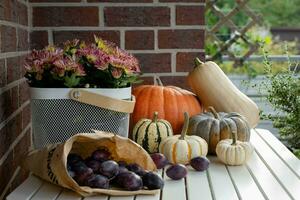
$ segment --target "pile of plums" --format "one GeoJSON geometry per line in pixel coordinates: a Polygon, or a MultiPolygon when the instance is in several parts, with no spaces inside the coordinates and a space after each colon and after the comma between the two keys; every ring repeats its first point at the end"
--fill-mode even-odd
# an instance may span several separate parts
{"type": "Polygon", "coordinates": [[[111,153],[105,149],[100,149],[93,152],[90,157],[84,159],[79,155],[74,153],[70,153],[67,158],[67,169],[70,176],[81,186],[88,186],[94,188],[98,188],[107,189],[113,186],[121,187],[127,190],[132,191],[143,189],[143,188],[151,190],[156,189],[160,189],[163,187],[164,183],[161,177],[154,172],[146,171],[139,165],[135,163],[127,163],[124,161],[119,161],[117,162],[111,159],[111,153]]]}
{"type": "MultiPolygon", "coordinates": [[[[188,171],[185,165],[181,164],[172,164],[171,166],[166,169],[166,175],[170,178],[174,180],[178,180],[183,178],[186,177],[188,171]]],[[[207,158],[203,156],[199,156],[192,159],[191,159],[190,163],[191,167],[195,169],[197,171],[202,171],[206,170],[209,166],[210,162],[207,158]]],[[[158,169],[164,168],[165,166],[169,164],[168,160],[167,159],[163,154],[159,153],[155,153],[151,155],[152,159],[156,165],[158,169]]]]}

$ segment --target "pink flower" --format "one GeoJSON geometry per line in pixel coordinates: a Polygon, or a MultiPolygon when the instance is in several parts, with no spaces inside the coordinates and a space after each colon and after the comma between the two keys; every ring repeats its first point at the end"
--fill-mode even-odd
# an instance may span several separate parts
{"type": "Polygon", "coordinates": [[[124,50],[117,48],[116,49],[115,55],[112,55],[110,60],[111,65],[115,66],[115,67],[124,69],[126,73],[130,73],[128,74],[135,73],[140,73],[140,69],[138,61],[135,57],[128,53],[124,50]]]}
{"type": "Polygon", "coordinates": [[[75,61],[68,57],[60,60],[56,60],[53,64],[53,69],[50,71],[53,73],[59,76],[59,77],[63,77],[66,73],[66,72],[70,72],[74,73],[78,76],[84,76],[85,74],[85,72],[83,68],[80,64],[76,63],[75,61]]]}
{"type": "Polygon", "coordinates": [[[102,51],[94,46],[90,46],[92,45],[89,46],[81,49],[79,49],[78,54],[80,56],[82,56],[86,58],[89,63],[94,64],[97,69],[104,70],[108,68],[108,66],[110,58],[107,54],[102,51]]]}
{"type": "Polygon", "coordinates": [[[112,72],[111,73],[113,77],[117,79],[121,77],[123,73],[123,69],[117,68],[112,68],[112,72]]]}

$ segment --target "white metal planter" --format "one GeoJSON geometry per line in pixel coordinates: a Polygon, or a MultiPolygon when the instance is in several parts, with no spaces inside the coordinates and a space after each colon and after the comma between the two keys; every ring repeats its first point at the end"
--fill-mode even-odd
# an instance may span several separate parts
{"type": "Polygon", "coordinates": [[[72,136],[78,133],[88,132],[93,133],[92,129],[106,131],[116,133],[123,136],[128,137],[129,119],[129,115],[134,109],[135,100],[131,95],[131,87],[126,88],[117,88],[112,89],[108,88],[95,89],[75,88],[77,89],[67,88],[31,88],[31,101],[32,123],[33,139],[34,147],[38,149],[52,143],[63,142],[72,136]]]}

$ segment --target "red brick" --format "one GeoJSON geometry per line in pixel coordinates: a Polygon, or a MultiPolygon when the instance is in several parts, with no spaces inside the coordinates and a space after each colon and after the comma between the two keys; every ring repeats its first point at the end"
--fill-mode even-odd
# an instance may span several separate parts
{"type": "Polygon", "coordinates": [[[1,0],[0,3],[0,20],[4,20],[18,23],[24,25],[28,25],[28,19],[27,6],[24,4],[16,0],[1,0]]]}
{"type": "Polygon", "coordinates": [[[203,2],[204,4],[205,0],[159,0],[159,2],[184,2],[188,3],[193,2],[203,2]]]}
{"type": "Polygon", "coordinates": [[[0,139],[1,137],[0,144],[0,160],[1,158],[6,152],[12,142],[12,138],[10,132],[9,134],[5,125],[1,130],[0,128],[0,139]]]}
{"type": "Polygon", "coordinates": [[[9,147],[14,141],[22,131],[22,122],[21,115],[19,112],[19,114],[8,122],[5,127],[3,127],[0,131],[0,138],[1,136],[0,145],[0,158],[5,154],[9,147]]]}
{"type": "Polygon", "coordinates": [[[120,35],[119,31],[56,31],[53,36],[55,45],[56,44],[60,44],[66,41],[67,40],[72,40],[76,38],[81,40],[85,40],[87,42],[94,42],[94,35],[95,35],[109,41],[113,42],[117,45],[119,46],[120,44],[120,35]]]}
{"type": "Polygon", "coordinates": [[[33,10],[33,26],[98,26],[99,22],[99,16],[98,7],[34,7],[33,10]]]}
{"type": "Polygon", "coordinates": [[[153,85],[153,77],[152,76],[150,77],[140,77],[140,78],[143,82],[135,84],[133,84],[133,88],[137,87],[141,85],[153,85]]]}
{"type": "Polygon", "coordinates": [[[198,30],[190,29],[188,30],[159,30],[158,33],[158,44],[159,48],[164,49],[185,49],[183,48],[190,49],[188,48],[197,49],[202,49],[204,46],[204,30],[198,30]]]}
{"type": "Polygon", "coordinates": [[[204,6],[176,6],[176,24],[179,25],[203,25],[205,24],[204,19],[204,6]]]}
{"type": "Polygon", "coordinates": [[[30,104],[26,106],[22,111],[22,129],[26,128],[29,123],[30,123],[31,119],[31,108],[30,104]]]}
{"type": "Polygon", "coordinates": [[[126,31],[125,36],[125,48],[129,50],[141,50],[154,49],[154,32],[152,31],[126,31]]]}
{"type": "Polygon", "coordinates": [[[20,67],[19,57],[10,57],[12,58],[7,58],[7,83],[10,83],[17,80],[21,78],[21,74],[20,67]]]}
{"type": "Polygon", "coordinates": [[[22,83],[22,85],[21,83],[19,87],[20,89],[19,93],[20,105],[21,105],[26,102],[26,101],[30,99],[30,92],[29,88],[30,88],[27,83],[22,83]]]}
{"type": "Polygon", "coordinates": [[[24,78],[24,76],[26,72],[25,67],[24,69],[25,57],[26,59],[27,55],[22,55],[24,56],[19,56],[20,73],[22,79],[23,76],[24,78]]]}
{"type": "Polygon", "coordinates": [[[21,133],[22,131],[22,113],[20,112],[17,116],[10,120],[7,125],[7,130],[9,134],[10,132],[12,139],[13,142],[21,133]]]}
{"type": "Polygon", "coordinates": [[[176,55],[176,71],[179,72],[191,72],[194,67],[194,59],[197,57],[201,59],[203,62],[205,59],[205,53],[197,52],[178,52],[176,55]]]}
{"type": "Polygon", "coordinates": [[[68,2],[81,2],[81,0],[29,0],[29,2],[35,2],[33,3],[44,2],[59,2],[63,3],[68,2]]]}
{"type": "Polygon", "coordinates": [[[0,193],[1,195],[3,191],[7,185],[13,174],[15,170],[13,167],[13,153],[11,152],[8,156],[4,162],[0,167],[0,175],[1,179],[0,184],[0,193]]]}
{"type": "Polygon", "coordinates": [[[161,82],[162,80],[163,85],[172,85],[186,89],[190,90],[187,83],[186,76],[160,76],[161,82]]]}
{"type": "Polygon", "coordinates": [[[1,45],[1,52],[12,52],[16,51],[16,40],[17,42],[16,35],[16,29],[13,27],[5,26],[1,25],[3,26],[0,26],[0,30],[1,42],[0,47],[1,45]]]}
{"type": "Polygon", "coordinates": [[[141,71],[144,73],[167,72],[171,72],[171,54],[169,53],[161,53],[157,54],[147,53],[143,53],[139,54],[135,54],[136,58],[139,60],[141,68],[141,71]]]}
{"type": "Polygon", "coordinates": [[[106,7],[105,9],[104,7],[105,25],[108,26],[131,26],[135,27],[154,26],[169,26],[170,24],[170,9],[167,7],[106,7]]]}
{"type": "Polygon", "coordinates": [[[18,19],[18,23],[24,25],[28,25],[28,9],[26,5],[22,3],[17,1],[17,7],[18,17],[17,15],[18,19]]]}
{"type": "MultiPolygon", "coordinates": [[[[31,139],[30,130],[28,130],[11,152],[10,152],[8,156],[0,167],[0,194],[2,194],[4,189],[5,188],[15,172],[15,171],[19,165],[20,166],[25,156],[28,152],[28,150],[31,145],[31,139]]],[[[19,172],[13,181],[12,184],[7,193],[9,193],[12,191],[21,183],[27,178],[29,173],[28,171],[21,168],[19,172]]],[[[0,149],[0,158],[2,157],[1,150],[7,151],[9,146],[11,145],[13,141],[9,138],[5,138],[5,135],[2,134],[0,129],[0,134],[1,138],[0,143],[1,144],[0,149]]],[[[7,135],[12,135],[9,131],[7,135]]]]}
{"type": "Polygon", "coordinates": [[[29,171],[24,169],[25,168],[20,168],[19,172],[16,176],[14,180],[12,181],[10,189],[10,193],[22,183],[23,183],[25,179],[29,176],[29,171]]]}
{"type": "Polygon", "coordinates": [[[0,59],[0,87],[4,87],[2,86],[6,85],[6,72],[5,59],[0,59]]]}
{"type": "Polygon", "coordinates": [[[34,31],[30,33],[30,48],[33,49],[42,49],[46,46],[48,45],[48,32],[46,31],[34,31]]]}
{"type": "Polygon", "coordinates": [[[17,32],[18,32],[18,42],[17,47],[18,51],[27,51],[29,48],[29,42],[28,31],[23,29],[21,29],[19,28],[17,32]]]}
{"type": "Polygon", "coordinates": [[[128,3],[151,3],[154,1],[152,0],[88,0],[88,2],[108,2],[123,3],[121,2],[128,3]]]}
{"type": "Polygon", "coordinates": [[[18,107],[18,90],[17,86],[11,89],[6,91],[0,95],[0,111],[1,109],[0,116],[0,123],[2,122],[12,114],[18,107]]]}
{"type": "Polygon", "coordinates": [[[17,22],[17,16],[18,14],[17,9],[17,5],[15,0],[1,0],[0,3],[0,20],[4,20],[8,21],[17,22]]]}
{"type": "Polygon", "coordinates": [[[16,168],[20,165],[23,159],[26,155],[28,152],[30,145],[31,138],[30,133],[28,130],[16,145],[13,150],[13,167],[16,168]]]}
{"type": "Polygon", "coordinates": [[[14,112],[15,111],[19,108],[20,104],[18,103],[20,103],[19,98],[19,87],[17,86],[13,87],[11,90],[12,100],[12,104],[11,108],[14,112]]]}
{"type": "Polygon", "coordinates": [[[0,95],[0,123],[6,119],[11,113],[12,112],[8,109],[10,109],[11,99],[10,90],[6,91],[1,94],[0,95]]]}

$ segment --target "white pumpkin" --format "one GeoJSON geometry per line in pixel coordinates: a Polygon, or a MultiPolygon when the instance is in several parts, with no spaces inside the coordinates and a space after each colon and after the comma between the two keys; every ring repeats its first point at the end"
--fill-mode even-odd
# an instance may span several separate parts
{"type": "Polygon", "coordinates": [[[158,148],[161,141],[165,138],[173,135],[173,132],[171,124],[167,121],[163,119],[158,119],[158,112],[154,112],[153,119],[146,119],[144,118],[138,121],[136,125],[134,126],[133,131],[133,140],[139,144],[149,153],[154,153],[158,152],[158,148]]]}
{"type": "Polygon", "coordinates": [[[245,163],[253,153],[254,149],[251,143],[249,142],[244,142],[238,141],[236,140],[237,136],[236,132],[232,134],[232,139],[228,139],[222,140],[217,144],[216,148],[216,152],[217,156],[224,164],[231,165],[241,165],[245,163]]]}
{"type": "Polygon", "coordinates": [[[208,151],[208,146],[205,140],[200,137],[195,135],[189,136],[186,135],[188,127],[189,122],[189,118],[188,113],[184,112],[184,119],[185,117],[183,128],[181,134],[182,135],[176,135],[165,138],[160,144],[159,148],[159,152],[165,155],[168,160],[172,163],[175,164],[179,163],[180,164],[189,164],[190,160],[195,157],[200,156],[206,156],[208,151]]]}

